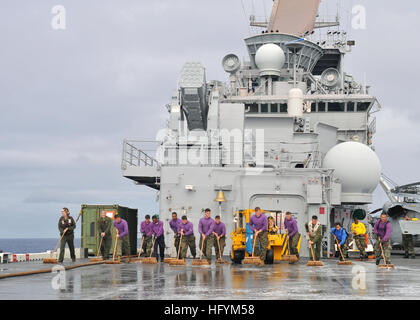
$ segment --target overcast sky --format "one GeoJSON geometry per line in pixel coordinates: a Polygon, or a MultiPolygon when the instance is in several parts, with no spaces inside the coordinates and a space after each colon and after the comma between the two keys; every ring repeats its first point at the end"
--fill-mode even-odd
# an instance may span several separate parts
{"type": "MultiPolygon", "coordinates": [[[[56,237],[60,209],[66,205],[76,217],[81,204],[117,204],[138,208],[141,215],[157,212],[156,191],[135,185],[122,177],[120,167],[123,138],[154,140],[158,130],[164,127],[167,116],[165,107],[176,87],[180,70],[186,60],[200,60],[206,65],[208,79],[227,80],[220,64],[224,54],[233,53],[245,58],[246,50],[243,39],[251,34],[245,17],[253,12],[252,0],[231,0],[112,0],[1,0],[0,6],[0,238],[25,237],[56,237]],[[51,8],[56,5],[64,5],[67,15],[67,30],[53,30],[51,8]]],[[[384,108],[378,115],[378,131],[374,143],[386,174],[401,184],[420,180],[419,170],[420,110],[417,106],[417,76],[420,72],[418,57],[420,46],[417,36],[420,25],[416,13],[420,11],[420,2],[412,0],[401,2],[377,0],[343,1],[345,10],[351,10],[352,5],[361,4],[367,8],[367,30],[349,30],[357,45],[347,59],[346,71],[362,81],[365,73],[373,94],[377,95],[384,108]]],[[[272,1],[254,0],[256,15],[269,14],[272,1]]],[[[387,199],[380,189],[375,195],[375,207],[387,199]]],[[[325,0],[325,5],[335,6],[335,0],[325,0]]]]}

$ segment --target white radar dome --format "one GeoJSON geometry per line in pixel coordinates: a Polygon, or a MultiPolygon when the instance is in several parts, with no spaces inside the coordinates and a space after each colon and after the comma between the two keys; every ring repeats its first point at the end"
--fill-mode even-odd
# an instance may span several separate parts
{"type": "Polygon", "coordinates": [[[255,61],[261,75],[279,75],[280,71],[284,65],[286,58],[284,52],[281,47],[273,43],[269,43],[262,46],[256,51],[255,61]]]}
{"type": "Polygon", "coordinates": [[[334,169],[334,176],[339,179],[342,186],[342,193],[348,200],[348,202],[359,202],[357,201],[351,201],[351,194],[353,194],[355,199],[358,195],[367,194],[371,194],[376,188],[379,182],[381,173],[381,164],[379,158],[373,150],[364,144],[357,142],[345,142],[334,146],[326,155],[323,162],[323,168],[334,169]]]}

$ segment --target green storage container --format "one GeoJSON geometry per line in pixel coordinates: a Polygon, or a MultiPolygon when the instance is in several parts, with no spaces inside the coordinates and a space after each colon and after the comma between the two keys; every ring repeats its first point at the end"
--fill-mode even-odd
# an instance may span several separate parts
{"type": "MultiPolygon", "coordinates": [[[[138,219],[138,209],[132,209],[116,205],[82,205],[81,209],[82,219],[81,242],[81,248],[87,248],[90,255],[96,255],[100,241],[98,226],[98,221],[99,221],[101,212],[105,211],[112,219],[115,214],[119,214],[121,218],[126,220],[128,224],[131,255],[137,255],[137,241],[138,219]]],[[[111,250],[111,255],[113,250],[115,241],[115,229],[113,226],[112,231],[112,238],[113,238],[111,250]]]]}

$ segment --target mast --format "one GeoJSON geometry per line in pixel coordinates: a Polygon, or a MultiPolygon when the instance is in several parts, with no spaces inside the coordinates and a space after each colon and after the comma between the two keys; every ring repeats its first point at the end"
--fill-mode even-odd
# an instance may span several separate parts
{"type": "Polygon", "coordinates": [[[258,27],[267,28],[268,31],[278,32],[284,34],[289,34],[299,36],[303,36],[312,33],[315,28],[322,28],[338,26],[340,24],[338,16],[335,21],[323,21],[317,22],[316,20],[320,4],[320,0],[274,0],[273,6],[269,22],[261,22],[255,21],[255,17],[252,15],[250,20],[251,26],[258,27]]]}

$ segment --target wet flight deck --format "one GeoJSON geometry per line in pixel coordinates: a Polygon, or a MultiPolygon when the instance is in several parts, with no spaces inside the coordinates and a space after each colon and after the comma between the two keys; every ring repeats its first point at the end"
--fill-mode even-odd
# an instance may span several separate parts
{"type": "MultiPolygon", "coordinates": [[[[49,273],[4,279],[0,279],[0,299],[100,299],[151,299],[155,300],[202,299],[224,300],[231,299],[303,299],[418,299],[420,292],[420,261],[394,258],[395,270],[379,270],[374,262],[353,262],[353,266],[338,266],[336,260],[323,260],[324,267],[307,267],[304,260],[294,266],[284,263],[261,267],[246,265],[234,265],[193,267],[189,259],[187,267],[163,265],[144,265],[137,263],[114,265],[97,265],[65,271],[65,278],[60,278],[65,285],[58,288],[57,274],[49,273]]],[[[29,262],[0,265],[0,274],[50,268],[53,266],[36,262],[29,262]]],[[[88,261],[77,261],[81,263],[88,261]]]]}

